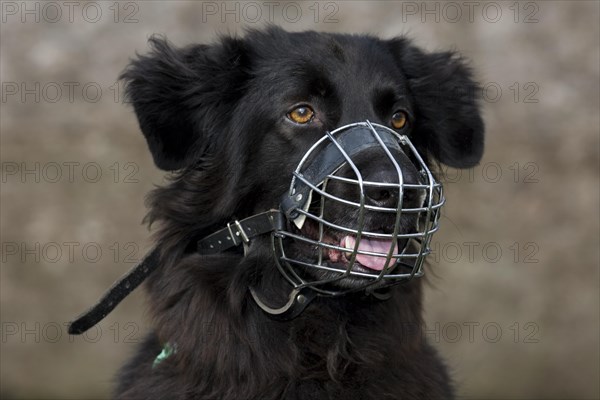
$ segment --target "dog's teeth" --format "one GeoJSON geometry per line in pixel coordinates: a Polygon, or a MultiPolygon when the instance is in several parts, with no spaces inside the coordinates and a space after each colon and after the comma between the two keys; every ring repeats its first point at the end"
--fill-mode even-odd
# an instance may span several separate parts
{"type": "Polygon", "coordinates": [[[352,245],[348,243],[350,243],[350,237],[346,236],[344,239],[344,247],[347,248],[351,248],[352,245]]]}
{"type": "MultiPolygon", "coordinates": [[[[346,237],[344,238],[343,247],[347,249],[351,247],[351,245],[349,242],[350,237],[346,237]]],[[[344,252],[345,257],[349,260],[352,256],[353,252],[346,252],[348,251],[344,252]]]]}

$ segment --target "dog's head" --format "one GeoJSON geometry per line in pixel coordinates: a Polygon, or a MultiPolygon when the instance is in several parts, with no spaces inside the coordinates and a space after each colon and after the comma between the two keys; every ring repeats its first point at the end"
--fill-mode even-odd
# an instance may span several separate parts
{"type": "MultiPolygon", "coordinates": [[[[273,241],[276,259],[284,258],[287,266],[292,262],[288,277],[300,284],[317,281],[344,288],[357,288],[370,278],[399,272],[411,238],[424,233],[442,198],[428,167],[436,161],[458,169],[477,165],[483,150],[483,124],[475,95],[477,88],[464,61],[453,52],[425,53],[403,38],[384,40],[369,36],[332,34],[310,32],[288,33],[276,27],[261,31],[250,31],[242,38],[224,37],[214,45],[196,45],[177,50],[161,38],[151,38],[152,52],[135,60],[124,74],[128,94],[157,167],[176,172],[176,186],[183,188],[187,215],[201,215],[194,225],[192,216],[177,226],[186,226],[188,238],[204,234],[234,217],[240,219],[271,209],[281,209],[285,197],[296,198],[294,182],[325,153],[338,151],[342,162],[329,160],[309,189],[287,215],[286,225],[273,241]],[[365,146],[355,143],[361,134],[365,139],[365,146]]],[[[165,212],[155,217],[167,220],[176,214],[165,212]]]]}

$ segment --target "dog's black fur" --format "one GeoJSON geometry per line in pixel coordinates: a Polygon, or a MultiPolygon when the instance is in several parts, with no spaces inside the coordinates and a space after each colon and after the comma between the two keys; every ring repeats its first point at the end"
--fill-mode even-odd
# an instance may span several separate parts
{"type": "Polygon", "coordinates": [[[451,52],[425,53],[403,38],[384,40],[369,36],[309,32],[291,33],[272,27],[259,31],[248,31],[243,38],[222,37],[216,44],[174,48],[162,38],[151,38],[152,52],[133,61],[123,75],[129,97],[158,168],[174,171],[169,184],[153,191],[149,197],[149,221],[158,223],[157,244],[161,251],[161,266],[147,281],[153,330],[132,360],[121,371],[115,397],[121,399],[218,399],[222,400],[269,399],[452,399],[453,391],[445,365],[421,335],[422,282],[416,279],[394,288],[391,300],[377,301],[359,294],[333,298],[317,298],[297,319],[277,323],[255,305],[248,291],[249,284],[257,287],[276,304],[283,303],[290,289],[276,268],[268,237],[253,240],[245,257],[239,250],[203,257],[194,251],[194,241],[219,229],[235,218],[241,219],[277,206],[303,153],[327,130],[364,119],[389,126],[392,113],[400,107],[411,116],[406,133],[429,163],[439,162],[457,168],[473,167],[480,159],[483,147],[483,127],[470,70],[459,56],[451,52]],[[300,126],[285,117],[295,104],[309,104],[315,111],[314,121],[300,126]],[[153,362],[166,342],[176,345],[176,352],[153,368],[153,362]]]}

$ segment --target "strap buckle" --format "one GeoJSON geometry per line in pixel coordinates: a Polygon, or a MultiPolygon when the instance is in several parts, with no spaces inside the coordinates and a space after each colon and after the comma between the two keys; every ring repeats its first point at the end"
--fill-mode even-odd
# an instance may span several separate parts
{"type": "Polygon", "coordinates": [[[244,231],[242,226],[238,220],[237,219],[233,222],[233,226],[231,223],[227,223],[227,228],[230,235],[232,241],[235,246],[237,246],[243,243],[247,245],[250,241],[248,237],[244,231]],[[236,228],[237,232],[233,233],[232,226],[236,228]],[[241,237],[241,241],[237,241],[239,237],[241,237]]]}

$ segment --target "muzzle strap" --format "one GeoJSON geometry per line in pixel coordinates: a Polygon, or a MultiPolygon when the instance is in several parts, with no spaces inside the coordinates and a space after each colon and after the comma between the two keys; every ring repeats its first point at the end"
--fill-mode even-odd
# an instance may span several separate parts
{"type": "Polygon", "coordinates": [[[240,221],[236,220],[231,223],[228,223],[226,227],[202,239],[197,242],[197,249],[200,254],[209,255],[219,253],[243,243],[248,244],[252,238],[272,232],[284,229],[285,223],[285,217],[279,210],[270,210],[269,211],[254,215],[240,221]]]}
{"type": "MultiPolygon", "coordinates": [[[[118,304],[142,283],[159,265],[159,249],[154,249],[143,260],[124,275],[108,289],[96,304],[76,318],[69,326],[68,331],[71,335],[82,334],[105,318],[118,304]]],[[[224,228],[197,242],[198,252],[205,255],[216,254],[243,243],[247,244],[254,237],[275,231],[283,229],[285,222],[284,214],[277,210],[269,210],[269,211],[255,215],[240,221],[235,220],[224,228]]]]}
{"type": "Polygon", "coordinates": [[[102,320],[127,296],[134,290],[156,269],[159,264],[159,253],[158,249],[154,249],[143,260],[124,275],[116,282],[109,289],[96,304],[76,318],[69,326],[68,333],[72,335],[82,334],[102,320]]]}

